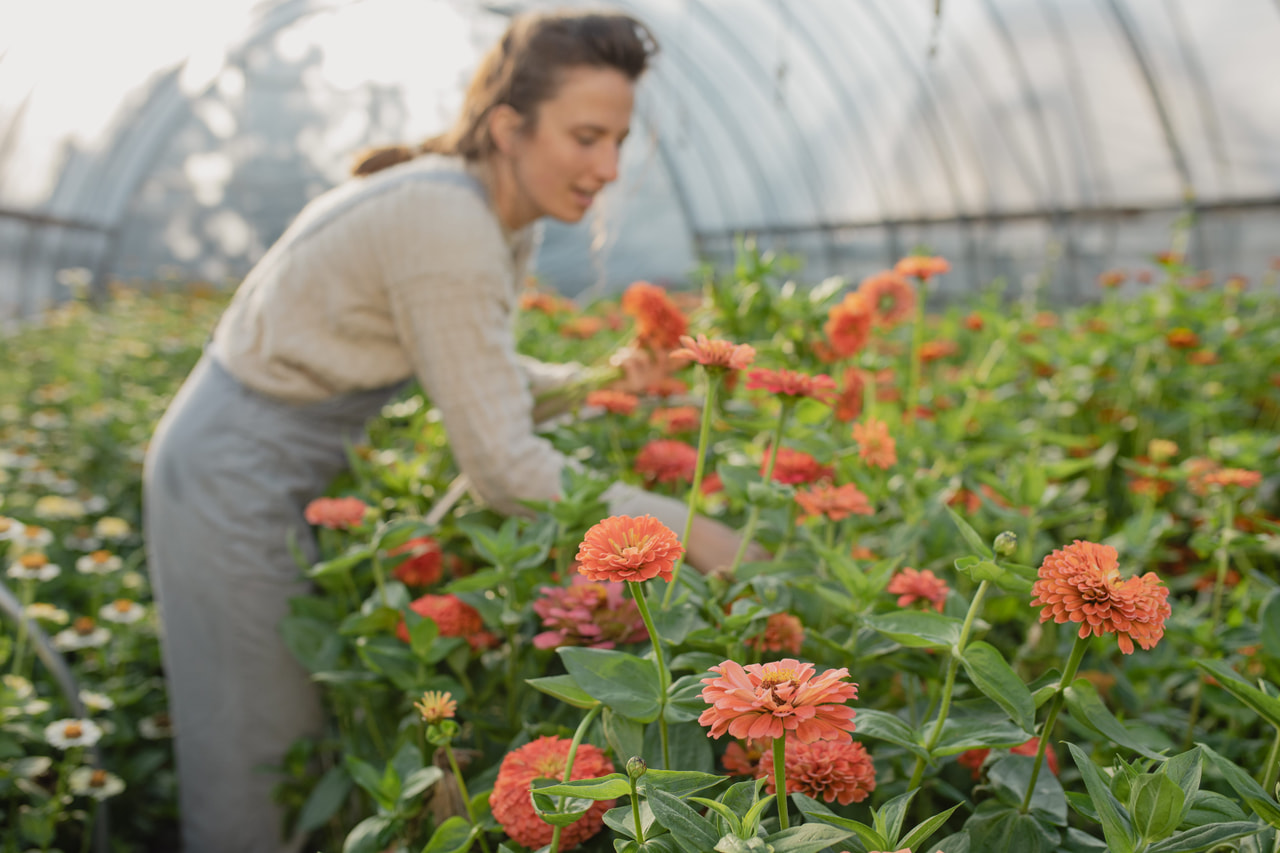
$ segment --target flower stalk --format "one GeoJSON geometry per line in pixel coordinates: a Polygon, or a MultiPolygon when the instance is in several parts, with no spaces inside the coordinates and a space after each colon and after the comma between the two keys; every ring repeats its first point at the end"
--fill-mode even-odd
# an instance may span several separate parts
{"type": "MultiPolygon", "coordinates": [[[[570,745],[566,760],[565,768],[561,782],[568,783],[572,778],[572,773],[577,752],[580,745],[594,719],[599,715],[603,708],[603,704],[596,704],[587,714],[578,726],[570,745]]],[[[559,853],[559,843],[562,827],[556,825],[553,829],[553,835],[549,847],[551,853],[559,853]]],[[[561,808],[564,802],[563,795],[560,799],[561,808]]],[[[639,831],[639,823],[637,818],[637,828],[639,831]]]]}
{"type": "MultiPolygon", "coordinates": [[[[687,546],[691,533],[705,467],[705,456],[710,434],[710,426],[715,398],[718,387],[718,376],[707,371],[707,387],[702,414],[694,475],[688,498],[688,508],[684,530],[680,541],[687,546]]],[[[685,556],[683,552],[677,559],[674,566],[671,580],[662,599],[661,609],[666,610],[670,605],[674,592],[677,587],[685,556]]]]}
{"type": "Polygon", "coordinates": [[[665,710],[670,679],[663,655],[660,636],[655,627],[641,584],[630,580],[628,584],[650,637],[658,671],[660,691],[660,708],[658,717],[663,765],[663,769],[671,769],[668,732],[665,710]]]}
{"type": "Polygon", "coordinates": [[[1058,717],[1065,700],[1065,691],[1072,684],[1089,643],[1089,637],[1081,637],[1077,634],[1075,641],[1052,701],[1040,737],[1026,793],[1019,811],[1024,815],[1028,812],[1036,784],[1044,759],[1045,753],[1058,717]]]}
{"type": "MultiPolygon", "coordinates": [[[[786,420],[795,401],[783,399],[772,439],[771,448],[766,464],[763,479],[766,484],[770,482],[781,442],[786,420]]],[[[734,575],[753,539],[760,514],[760,507],[758,503],[752,505],[742,535],[742,539],[729,571],[730,576],[734,575]]]]}
{"type": "Polygon", "coordinates": [[[789,820],[785,771],[785,748],[786,734],[784,730],[781,736],[774,739],[772,743],[775,786],[780,829],[785,830],[789,828],[789,820]]]}

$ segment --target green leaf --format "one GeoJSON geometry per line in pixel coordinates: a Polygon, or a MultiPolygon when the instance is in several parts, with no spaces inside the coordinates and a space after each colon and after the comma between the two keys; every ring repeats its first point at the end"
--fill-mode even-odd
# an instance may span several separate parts
{"type": "Polygon", "coordinates": [[[690,604],[679,604],[667,610],[658,610],[653,616],[655,630],[664,643],[673,647],[683,642],[690,632],[703,623],[698,614],[697,608],[690,604]]]}
{"type": "MultiPolygon", "coordinates": [[[[1008,755],[993,763],[989,769],[988,776],[998,797],[1006,803],[1019,808],[1031,781],[1031,773],[1035,763],[1033,756],[1008,755]]],[[[1045,767],[1046,761],[1037,777],[1030,805],[1030,813],[1037,816],[1046,823],[1062,827],[1066,827],[1068,807],[1064,791],[1056,776],[1045,767]]]]}
{"type": "Polygon", "coordinates": [[[594,801],[616,799],[630,794],[630,785],[628,777],[622,774],[614,773],[607,776],[592,779],[558,782],[548,785],[538,785],[535,781],[534,792],[551,796],[569,796],[594,801]]]}
{"type": "Polygon", "coordinates": [[[868,617],[865,621],[866,625],[907,647],[950,648],[958,641],[963,624],[961,620],[930,611],[909,611],[905,610],[868,617]]]}
{"type": "Polygon", "coordinates": [[[536,786],[531,793],[531,800],[534,810],[543,821],[554,826],[565,827],[579,820],[593,805],[592,800],[583,797],[563,796],[550,796],[536,786]]]}
{"type": "Polygon", "coordinates": [[[432,659],[432,647],[439,635],[439,628],[435,620],[419,617],[415,622],[406,614],[406,623],[409,627],[410,641],[410,649],[414,656],[425,663],[435,663],[439,661],[432,659]]]}
{"type": "Polygon", "coordinates": [[[859,736],[883,740],[905,748],[917,757],[927,759],[928,754],[920,740],[919,734],[897,717],[887,712],[871,709],[859,709],[855,717],[856,729],[859,736]]]}
{"type": "Polygon", "coordinates": [[[1067,707],[1073,719],[1088,726],[1116,743],[1135,751],[1146,757],[1159,761],[1165,760],[1165,756],[1149,748],[1134,737],[1129,731],[1110,711],[1103,703],[1092,683],[1085,679],[1079,677],[1065,691],[1067,707]]]}
{"type": "Polygon", "coordinates": [[[726,805],[720,802],[706,798],[696,796],[687,798],[689,802],[696,803],[714,812],[722,818],[730,833],[736,836],[742,835],[742,822],[738,815],[726,805]]]}
{"type": "Polygon", "coordinates": [[[454,594],[468,592],[479,592],[492,590],[504,580],[505,576],[503,571],[491,568],[482,570],[450,582],[443,591],[448,594],[454,594]]]}
{"type": "Polygon", "coordinates": [[[889,841],[890,846],[894,846],[894,840],[900,836],[903,821],[908,807],[917,789],[913,789],[886,802],[878,809],[873,812],[874,828],[889,841]]]}
{"type": "Polygon", "coordinates": [[[532,686],[539,691],[558,699],[574,707],[586,710],[593,708],[600,703],[579,687],[570,675],[558,675],[531,679],[526,679],[526,683],[532,686]]]}
{"type": "Polygon", "coordinates": [[[965,648],[962,660],[966,672],[977,687],[1006,711],[1015,724],[1030,735],[1035,732],[1035,706],[1032,696],[1025,683],[1005,660],[999,651],[988,643],[978,641],[970,644],[965,648]]]}
{"type": "Polygon", "coordinates": [[[966,542],[974,553],[985,559],[990,559],[995,555],[990,547],[969,523],[950,507],[943,506],[947,513],[966,542]]]}
{"type": "Polygon", "coordinates": [[[347,755],[344,760],[348,771],[354,781],[372,797],[379,807],[390,812],[395,807],[395,798],[388,795],[383,786],[384,777],[377,772],[372,766],[352,755],[347,755]]]}
{"type": "Polygon", "coordinates": [[[1043,825],[1032,814],[1023,814],[1015,807],[1005,805],[993,800],[983,802],[965,825],[972,849],[979,851],[1006,851],[1012,853],[1048,853],[1056,849],[1061,837],[1057,831],[1043,825]]]}
{"type": "Polygon", "coordinates": [[[353,786],[353,780],[343,765],[338,765],[331,768],[324,774],[309,795],[299,815],[295,831],[306,834],[324,825],[336,814],[346,800],[353,786]]]}
{"type": "Polygon", "coordinates": [[[1162,774],[1143,774],[1132,788],[1127,805],[1135,831],[1140,840],[1159,841],[1171,835],[1180,823],[1187,796],[1172,779],[1162,774]]]}
{"type": "Polygon", "coordinates": [[[443,778],[443,770],[434,766],[426,766],[418,769],[406,775],[400,797],[401,803],[406,803],[419,796],[425,791],[443,778]]]}
{"type": "Polygon", "coordinates": [[[421,853],[464,853],[468,850],[479,831],[479,827],[472,827],[465,818],[458,816],[452,816],[443,822],[435,831],[421,853]]]}
{"type": "Polygon", "coordinates": [[[817,821],[846,830],[856,835],[869,850],[888,851],[894,844],[875,829],[855,820],[836,815],[818,801],[805,795],[797,794],[790,797],[808,821],[817,821]]]}
{"type": "Polygon", "coordinates": [[[1189,800],[1185,820],[1193,826],[1245,820],[1247,816],[1235,801],[1223,795],[1209,791],[1196,791],[1189,800]]]}
{"type": "Polygon", "coordinates": [[[806,824],[801,826],[788,828],[765,838],[765,845],[775,853],[816,853],[852,836],[854,832],[823,824],[806,824]]]}
{"type": "Polygon", "coordinates": [[[614,754],[621,760],[634,756],[644,756],[644,724],[616,713],[605,707],[602,717],[602,726],[606,741],[613,750],[614,754]]]}
{"type": "Polygon", "coordinates": [[[1215,767],[1226,779],[1228,783],[1255,813],[1274,827],[1280,829],[1280,807],[1261,786],[1248,774],[1235,764],[1205,745],[1200,745],[1215,767]]]}
{"type": "Polygon", "coordinates": [[[360,545],[352,548],[345,553],[329,560],[315,564],[307,573],[310,578],[316,579],[346,572],[373,556],[373,549],[367,545],[360,545]]]}
{"type": "MultiPolygon", "coordinates": [[[[605,824],[622,836],[634,839],[636,835],[634,826],[632,809],[629,803],[606,811],[603,817],[605,824]]],[[[656,820],[648,803],[642,798],[639,806],[640,818],[646,838],[650,836],[656,820]]]]}
{"type": "Polygon", "coordinates": [[[1254,822],[1232,822],[1194,828],[1181,832],[1147,848],[1146,853],[1194,853],[1210,849],[1231,840],[1256,834],[1262,831],[1262,825],[1254,822]]]}
{"type": "Polygon", "coordinates": [[[1098,768],[1084,752],[1069,741],[1067,745],[1080,771],[1099,817],[1109,848],[1116,853],[1134,853],[1135,842],[1127,813],[1111,792],[1107,782],[1098,768]]]}
{"type": "Polygon", "coordinates": [[[668,701],[665,714],[668,722],[678,723],[696,720],[709,706],[702,698],[701,694],[704,687],[702,680],[708,673],[698,673],[684,676],[673,682],[668,690],[668,701]]]}
{"type": "Polygon", "coordinates": [[[383,850],[393,833],[394,823],[391,817],[383,816],[373,816],[363,820],[353,828],[346,838],[342,849],[344,853],[376,853],[383,850]]]}
{"type": "Polygon", "coordinates": [[[943,826],[953,813],[962,805],[958,804],[943,812],[934,815],[919,824],[906,835],[899,840],[892,842],[887,846],[896,846],[900,849],[904,848],[913,849],[921,844],[943,826]]]}
{"type": "Polygon", "coordinates": [[[944,723],[941,736],[933,751],[935,757],[949,756],[972,749],[994,747],[1005,748],[1017,746],[1027,741],[1027,733],[1009,719],[1003,709],[984,698],[978,702],[954,703],[952,713],[944,723]]]}
{"type": "Polygon", "coordinates": [[[586,693],[620,714],[641,722],[649,722],[656,718],[660,710],[662,697],[657,669],[653,662],[619,651],[578,647],[562,647],[557,651],[576,684],[586,693]]]}
{"type": "Polygon", "coordinates": [[[1280,729],[1280,699],[1268,695],[1244,680],[1222,660],[1209,661],[1195,660],[1196,665],[1210,672],[1216,677],[1221,687],[1258,714],[1273,727],[1280,729]]]}
{"type": "Polygon", "coordinates": [[[647,794],[654,790],[660,790],[680,798],[684,798],[694,793],[715,787],[727,781],[725,776],[694,771],[679,771],[655,769],[650,768],[640,781],[639,786],[642,793],[647,794]]]}
{"type": "Polygon", "coordinates": [[[332,669],[337,663],[343,647],[343,640],[333,625],[313,618],[297,616],[286,616],[280,623],[280,633],[286,645],[296,658],[310,673],[314,673],[332,669]]]}
{"type": "Polygon", "coordinates": [[[662,790],[648,789],[647,799],[657,818],[670,832],[681,849],[687,853],[702,853],[714,849],[720,837],[707,820],[678,798],[662,790]]]}
{"type": "Polygon", "coordinates": [[[1280,590],[1272,593],[1263,606],[1259,609],[1258,622],[1260,638],[1264,649],[1271,658],[1280,660],[1280,590]]]}

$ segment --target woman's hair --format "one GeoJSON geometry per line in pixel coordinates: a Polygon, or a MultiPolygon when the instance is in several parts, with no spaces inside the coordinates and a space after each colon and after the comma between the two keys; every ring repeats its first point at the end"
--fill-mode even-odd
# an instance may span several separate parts
{"type": "Polygon", "coordinates": [[[538,106],[557,94],[565,70],[581,66],[616,69],[634,82],[644,71],[657,49],[656,39],[641,22],[623,13],[559,11],[521,15],[514,18],[502,38],[485,54],[467,90],[463,107],[452,128],[415,146],[398,145],[371,149],[357,156],[351,174],[361,177],[414,158],[423,152],[459,155],[471,162],[485,158],[496,150],[489,132],[488,115],[495,106],[506,104],[524,117],[526,130],[536,126],[538,106]]]}

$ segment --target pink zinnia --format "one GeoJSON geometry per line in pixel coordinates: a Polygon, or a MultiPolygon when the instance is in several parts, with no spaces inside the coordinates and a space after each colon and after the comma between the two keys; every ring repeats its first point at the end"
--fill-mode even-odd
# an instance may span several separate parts
{"type": "Polygon", "coordinates": [[[747,374],[747,390],[764,390],[781,397],[797,400],[805,396],[829,404],[836,395],[836,386],[834,380],[824,373],[812,376],[791,370],[756,369],[747,374]]]}
{"type": "Polygon", "coordinates": [[[863,294],[873,308],[873,322],[878,327],[890,329],[902,322],[912,319],[915,311],[916,295],[912,284],[898,272],[887,271],[865,278],[860,284],[857,292],[863,294]]]}
{"type": "MultiPolygon", "coordinates": [[[[801,794],[830,803],[837,800],[842,806],[865,800],[876,788],[875,769],[871,758],[862,743],[850,742],[817,741],[813,743],[788,742],[785,747],[785,778],[787,794],[801,794]]],[[[772,750],[767,750],[761,757],[757,770],[757,778],[766,778],[766,792],[777,794],[772,750]]]]}
{"type": "Polygon", "coordinates": [[[545,630],[533,638],[534,647],[544,649],[565,646],[586,646],[594,648],[613,649],[620,643],[635,643],[647,639],[648,634],[634,600],[622,597],[622,584],[594,582],[581,575],[576,575],[568,588],[542,587],[543,597],[533,603],[533,609],[542,620],[545,630]]]}
{"type": "Polygon", "coordinates": [[[305,509],[304,514],[306,521],[310,524],[335,529],[348,529],[362,523],[369,506],[359,499],[354,497],[333,498],[321,497],[310,502],[305,509]]]}
{"type": "Polygon", "coordinates": [[[828,670],[815,677],[813,664],[792,659],[743,666],[729,659],[710,669],[720,677],[704,678],[701,696],[710,706],[699,718],[699,724],[710,726],[709,736],[718,738],[727,733],[736,738],[780,738],[790,730],[802,744],[822,740],[850,741],[855,711],[844,703],[857,697],[857,684],[844,682],[849,673],[846,668],[828,670]]]}
{"type": "Polygon", "coordinates": [[[886,587],[886,591],[899,597],[897,603],[899,607],[907,607],[919,600],[929,601],[939,613],[943,608],[949,591],[947,583],[934,575],[931,570],[918,571],[914,568],[906,567],[896,574],[886,587]]]}

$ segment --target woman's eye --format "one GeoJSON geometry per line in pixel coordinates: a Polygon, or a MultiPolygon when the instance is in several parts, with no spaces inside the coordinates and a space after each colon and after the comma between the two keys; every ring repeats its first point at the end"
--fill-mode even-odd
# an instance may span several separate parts
{"type": "Polygon", "coordinates": [[[585,137],[579,136],[577,139],[580,145],[587,146],[593,145],[596,140],[596,137],[592,136],[585,137]]]}

